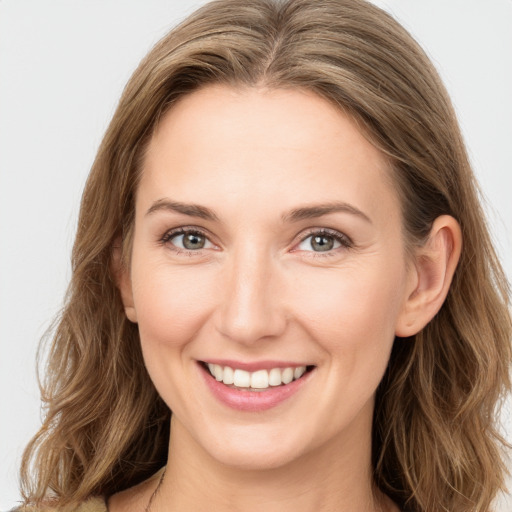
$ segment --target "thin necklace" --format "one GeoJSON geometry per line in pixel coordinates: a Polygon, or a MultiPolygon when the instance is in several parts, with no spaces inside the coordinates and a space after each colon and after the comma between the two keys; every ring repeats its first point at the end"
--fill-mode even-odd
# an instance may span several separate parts
{"type": "MultiPolygon", "coordinates": [[[[147,504],[144,510],[144,512],[150,512],[151,506],[163,482],[166,470],[166,467],[165,467],[159,480],[159,482],[157,486],[151,495],[147,504]]],[[[379,510],[382,512],[388,508],[381,508],[385,505],[381,504],[379,504],[379,510]]]]}
{"type": "Polygon", "coordinates": [[[149,500],[144,510],[144,512],[150,512],[150,510],[152,503],[158,492],[161,486],[165,476],[166,468],[164,468],[163,472],[159,480],[159,482],[157,486],[151,495],[149,500]]]}

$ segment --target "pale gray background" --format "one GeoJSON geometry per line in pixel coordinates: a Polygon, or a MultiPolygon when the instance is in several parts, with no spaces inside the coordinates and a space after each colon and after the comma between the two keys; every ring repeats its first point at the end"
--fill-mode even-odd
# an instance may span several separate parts
{"type": "MultiPolygon", "coordinates": [[[[0,0],[0,434],[0,510],[15,506],[17,498],[17,472],[22,449],[39,424],[39,401],[34,366],[34,357],[38,340],[59,308],[70,273],[69,259],[81,191],[96,150],[125,83],[141,57],[169,28],[204,1],[178,0],[0,0]]],[[[455,103],[474,165],[487,199],[491,223],[508,275],[512,277],[512,98],[512,0],[374,0],[390,11],[419,39],[440,70],[455,103]]],[[[512,440],[511,406],[507,406],[504,416],[506,436],[512,440]]],[[[512,503],[503,501],[498,512],[511,511],[512,503]]]]}

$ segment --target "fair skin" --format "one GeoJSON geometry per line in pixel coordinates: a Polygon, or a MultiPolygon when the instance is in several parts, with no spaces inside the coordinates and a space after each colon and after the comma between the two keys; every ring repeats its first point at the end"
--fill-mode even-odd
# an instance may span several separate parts
{"type": "MultiPolygon", "coordinates": [[[[165,478],[152,504],[151,511],[197,510],[234,511],[395,511],[399,509],[373,487],[371,473],[371,430],[375,391],[385,371],[395,336],[414,335],[436,314],[446,295],[460,251],[460,231],[455,220],[445,215],[435,221],[429,241],[411,257],[405,249],[400,206],[386,159],[357,129],[351,119],[314,94],[298,90],[234,89],[219,85],[206,87],[184,98],[164,116],[149,145],[136,198],[136,218],[130,269],[119,273],[119,285],[128,318],[138,324],[145,363],[156,388],[173,413],[169,457],[165,478]],[[212,376],[205,363],[247,371],[299,368],[296,382],[272,385],[225,384],[212,376]]],[[[153,480],[111,497],[110,512],[144,510],[158,482],[153,480]]]]}

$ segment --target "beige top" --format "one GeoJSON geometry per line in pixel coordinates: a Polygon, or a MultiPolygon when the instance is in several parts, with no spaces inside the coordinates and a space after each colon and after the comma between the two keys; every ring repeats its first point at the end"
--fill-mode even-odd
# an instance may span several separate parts
{"type": "MultiPolygon", "coordinates": [[[[73,512],[108,512],[107,506],[104,498],[98,497],[94,497],[88,499],[78,506],[78,508],[74,509],[73,512]]],[[[15,509],[10,512],[57,512],[59,509],[52,507],[45,508],[43,509],[30,506],[24,506],[15,509]]]]}
{"type": "MultiPolygon", "coordinates": [[[[83,502],[76,508],[73,509],[72,512],[108,512],[106,501],[106,498],[100,496],[89,498],[83,502]]],[[[68,511],[69,509],[61,507],[50,506],[38,507],[27,505],[12,509],[10,512],[59,512],[68,511]]],[[[158,471],[139,485],[145,484],[151,481],[160,480],[165,470],[165,466],[158,471]]],[[[135,489],[139,486],[136,486],[131,489],[135,489]]]]}

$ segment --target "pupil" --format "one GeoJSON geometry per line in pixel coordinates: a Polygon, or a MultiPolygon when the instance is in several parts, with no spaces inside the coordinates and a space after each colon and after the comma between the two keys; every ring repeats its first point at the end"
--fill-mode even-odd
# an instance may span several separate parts
{"type": "Polygon", "coordinates": [[[194,234],[188,234],[184,236],[183,240],[183,244],[185,248],[190,249],[200,249],[204,247],[205,243],[204,237],[200,235],[194,234]]]}
{"type": "Polygon", "coordinates": [[[312,247],[315,251],[327,251],[332,249],[334,245],[334,241],[332,237],[326,236],[314,236],[311,243],[312,247]]]}

